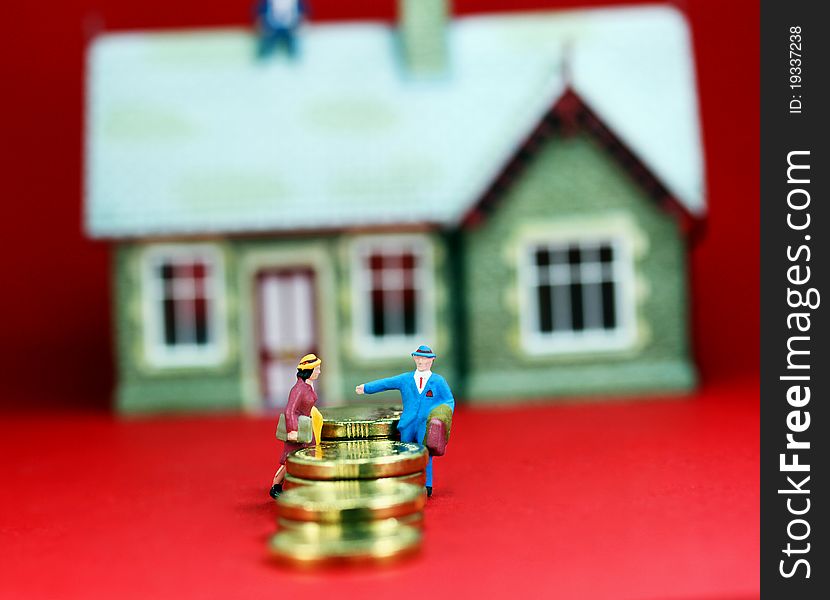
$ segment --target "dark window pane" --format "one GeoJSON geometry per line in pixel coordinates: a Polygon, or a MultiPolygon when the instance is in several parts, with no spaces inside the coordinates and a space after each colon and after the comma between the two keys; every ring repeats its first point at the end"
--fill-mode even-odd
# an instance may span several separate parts
{"type": "Polygon", "coordinates": [[[176,332],[175,301],[169,298],[162,300],[163,323],[164,331],[164,343],[169,346],[173,346],[177,343],[176,332]]]}
{"type": "Polygon", "coordinates": [[[551,264],[567,264],[568,260],[568,251],[559,249],[551,251],[551,264]]]}
{"type": "Polygon", "coordinates": [[[568,261],[571,265],[575,265],[581,262],[580,254],[580,250],[578,246],[570,246],[568,250],[568,261]]]}
{"type": "Polygon", "coordinates": [[[600,259],[599,254],[599,247],[589,246],[582,246],[581,254],[582,264],[591,263],[598,263],[600,259]]]}
{"type": "Polygon", "coordinates": [[[582,285],[579,283],[574,283],[569,286],[570,288],[571,311],[572,317],[572,330],[576,331],[580,331],[584,329],[584,319],[582,298],[583,292],[582,285]]]}
{"type": "Polygon", "coordinates": [[[199,345],[206,345],[208,342],[208,329],[207,306],[207,301],[203,298],[197,298],[194,302],[194,316],[195,338],[195,343],[199,345]]]}
{"type": "Polygon", "coordinates": [[[171,280],[173,277],[173,266],[168,263],[163,263],[159,269],[160,275],[163,280],[171,280]]]}
{"type": "Polygon", "coordinates": [[[537,288],[538,295],[539,315],[539,331],[545,333],[550,333],[553,329],[553,313],[551,287],[550,285],[542,285],[537,288]]]}
{"type": "Polygon", "coordinates": [[[403,293],[404,295],[404,304],[403,308],[404,312],[403,317],[404,333],[407,335],[414,335],[416,332],[416,295],[414,289],[405,289],[403,293]]]}
{"type": "Polygon", "coordinates": [[[386,335],[398,335],[403,333],[404,325],[404,312],[403,291],[397,289],[392,291],[385,291],[385,304],[384,308],[385,332],[386,335]]]}
{"type": "Polygon", "coordinates": [[[615,290],[613,282],[602,282],[603,326],[606,329],[612,329],[616,328],[615,299],[615,290]]]}
{"type": "Polygon", "coordinates": [[[570,328],[570,309],[569,305],[570,301],[570,296],[569,285],[551,285],[551,311],[553,323],[552,328],[553,332],[562,331],[568,331],[570,328]]]}
{"type": "Polygon", "coordinates": [[[373,336],[382,336],[386,333],[384,323],[384,311],[383,292],[379,290],[373,290],[371,293],[371,308],[372,330],[373,336]]]}
{"type": "Polygon", "coordinates": [[[537,266],[546,266],[550,264],[550,253],[548,249],[544,248],[538,248],[535,253],[535,262],[537,266]]]}
{"type": "Polygon", "coordinates": [[[582,285],[584,302],[584,317],[585,329],[592,330],[602,329],[602,291],[600,283],[588,283],[582,285]]]}
{"type": "Polygon", "coordinates": [[[613,250],[611,246],[604,243],[600,248],[600,261],[603,263],[609,263],[613,262],[613,250]]]}
{"type": "Polygon", "coordinates": [[[402,268],[409,270],[414,269],[416,264],[416,258],[414,254],[407,253],[402,256],[402,268]]]}
{"type": "Polygon", "coordinates": [[[372,254],[369,258],[369,268],[372,270],[379,270],[383,268],[383,259],[382,255],[378,254],[372,254]]]}

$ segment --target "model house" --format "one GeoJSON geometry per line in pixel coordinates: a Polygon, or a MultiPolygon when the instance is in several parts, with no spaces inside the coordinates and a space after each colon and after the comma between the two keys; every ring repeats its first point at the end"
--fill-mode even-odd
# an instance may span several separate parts
{"type": "Polygon", "coordinates": [[[321,401],[329,404],[353,401],[355,384],[411,368],[410,352],[425,342],[440,355],[434,367],[446,377],[459,397],[471,403],[689,389],[696,375],[689,347],[687,253],[690,238],[705,215],[705,186],[692,49],[686,22],[680,13],[666,6],[453,17],[447,0],[401,0],[400,22],[306,24],[295,32],[293,52],[258,56],[256,34],[243,30],[204,30],[105,34],[95,39],[88,52],[86,226],[89,235],[112,242],[118,376],[117,404],[124,411],[227,409],[267,410],[284,404],[298,358],[310,351],[322,356],[321,401]]]}

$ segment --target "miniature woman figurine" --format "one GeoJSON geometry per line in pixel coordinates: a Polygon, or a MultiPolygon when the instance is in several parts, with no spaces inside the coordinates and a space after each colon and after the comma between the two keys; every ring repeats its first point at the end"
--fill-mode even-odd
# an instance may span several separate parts
{"type": "Polygon", "coordinates": [[[276,499],[282,491],[282,485],[285,475],[285,462],[288,455],[295,451],[305,447],[314,446],[317,442],[312,431],[312,438],[310,442],[298,442],[299,417],[311,418],[317,399],[313,386],[313,381],[317,379],[321,372],[321,360],[315,354],[307,354],[300,361],[297,367],[297,381],[290,391],[288,401],[284,413],[286,432],[286,439],[280,461],[280,466],[275,474],[269,496],[276,499]]]}
{"type": "Polygon", "coordinates": [[[430,347],[423,345],[411,353],[417,369],[393,377],[372,381],[355,387],[356,394],[370,394],[390,390],[399,390],[402,398],[403,410],[398,426],[402,442],[416,442],[426,446],[430,455],[426,471],[426,494],[431,497],[433,484],[432,469],[432,457],[444,454],[449,435],[455,403],[454,398],[447,383],[443,377],[430,371],[436,356],[430,347]]]}

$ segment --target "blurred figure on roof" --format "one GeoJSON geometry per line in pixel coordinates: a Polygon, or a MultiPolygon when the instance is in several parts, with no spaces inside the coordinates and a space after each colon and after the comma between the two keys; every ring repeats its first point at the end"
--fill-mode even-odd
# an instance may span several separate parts
{"type": "Polygon", "coordinates": [[[291,58],[297,54],[297,31],[304,20],[307,13],[306,3],[302,0],[258,0],[256,8],[256,19],[259,38],[257,52],[258,58],[266,58],[275,52],[282,45],[291,58]]]}

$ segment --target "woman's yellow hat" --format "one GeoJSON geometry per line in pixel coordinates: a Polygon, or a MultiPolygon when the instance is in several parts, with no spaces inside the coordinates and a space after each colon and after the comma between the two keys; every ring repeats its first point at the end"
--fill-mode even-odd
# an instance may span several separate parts
{"type": "Polygon", "coordinates": [[[303,356],[299,363],[297,367],[298,370],[309,370],[313,369],[318,366],[320,366],[322,361],[315,354],[311,353],[303,356]]]}

